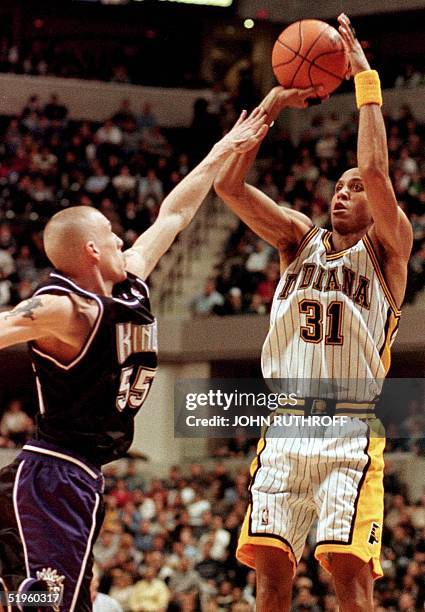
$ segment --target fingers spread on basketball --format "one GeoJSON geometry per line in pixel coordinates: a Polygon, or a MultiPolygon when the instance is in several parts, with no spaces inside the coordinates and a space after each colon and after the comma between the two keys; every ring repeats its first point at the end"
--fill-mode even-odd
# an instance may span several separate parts
{"type": "Polygon", "coordinates": [[[338,29],[347,52],[350,52],[353,48],[356,41],[355,33],[348,18],[345,14],[341,14],[338,18],[339,25],[338,29]]]}
{"type": "Polygon", "coordinates": [[[350,66],[350,73],[348,77],[356,74],[359,72],[370,69],[370,66],[364,51],[358,39],[357,39],[355,31],[348,17],[343,12],[338,18],[340,35],[346,51],[350,66]]]}

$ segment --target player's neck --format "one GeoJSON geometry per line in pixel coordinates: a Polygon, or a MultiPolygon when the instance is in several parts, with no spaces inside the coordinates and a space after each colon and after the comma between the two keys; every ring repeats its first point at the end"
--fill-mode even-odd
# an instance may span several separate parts
{"type": "Polygon", "coordinates": [[[331,242],[333,250],[337,252],[350,248],[358,242],[366,235],[367,229],[363,229],[358,231],[347,234],[339,234],[337,230],[332,229],[331,242]]]}
{"type": "Polygon", "coordinates": [[[68,277],[80,287],[85,290],[92,293],[108,297],[112,297],[112,291],[114,283],[111,281],[106,281],[102,276],[98,270],[94,270],[92,274],[87,274],[87,270],[82,276],[76,273],[68,277]]]}

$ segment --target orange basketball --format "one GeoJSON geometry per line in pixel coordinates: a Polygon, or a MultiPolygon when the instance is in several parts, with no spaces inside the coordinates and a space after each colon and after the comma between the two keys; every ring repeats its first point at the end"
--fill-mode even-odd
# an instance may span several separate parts
{"type": "Polygon", "coordinates": [[[341,37],[337,30],[324,21],[307,19],[295,22],[282,31],[275,43],[272,54],[272,65],[275,76],[281,85],[287,88],[305,88],[322,85],[324,89],[322,96],[333,92],[343,81],[349,65],[341,37]]]}

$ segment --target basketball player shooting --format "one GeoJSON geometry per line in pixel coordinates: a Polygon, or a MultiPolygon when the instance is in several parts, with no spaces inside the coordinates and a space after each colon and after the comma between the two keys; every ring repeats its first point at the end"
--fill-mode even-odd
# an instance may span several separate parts
{"type": "MultiPolygon", "coordinates": [[[[273,301],[270,328],[262,352],[262,370],[265,378],[286,379],[346,379],[371,382],[371,397],[352,395],[329,400],[327,395],[302,398],[290,413],[312,415],[318,406],[323,414],[348,416],[358,432],[357,436],[337,437],[331,433],[304,439],[295,426],[285,438],[273,436],[271,427],[260,441],[257,456],[252,465],[251,500],[241,532],[237,553],[238,560],[257,570],[257,612],[286,611],[290,609],[292,580],[311,526],[317,519],[317,540],[315,556],[323,567],[332,574],[341,612],[373,611],[373,580],[381,576],[380,553],[383,516],[383,438],[371,436],[376,395],[390,365],[390,347],[396,332],[406,285],[407,265],[412,243],[412,232],[409,222],[397,203],[389,176],[386,135],[381,109],[382,99],[378,73],[371,69],[347,17],[343,14],[338,17],[339,27],[354,78],[359,117],[357,167],[346,170],[337,182],[331,204],[332,232],[313,226],[309,218],[299,212],[279,207],[263,193],[245,181],[258,149],[230,158],[215,180],[216,191],[250,228],[279,251],[282,273],[273,301]]],[[[262,102],[270,124],[283,108],[290,105],[307,106],[305,98],[295,105],[296,91],[275,87],[262,102]]]]}
{"type": "Polygon", "coordinates": [[[47,224],[44,235],[45,250],[55,268],[46,283],[37,290],[32,298],[21,303],[11,311],[0,314],[0,349],[22,342],[29,342],[39,401],[36,439],[27,443],[15,461],[0,472],[0,593],[4,610],[35,610],[34,602],[39,601],[43,610],[53,609],[63,612],[87,612],[91,610],[92,546],[103,521],[102,493],[104,481],[99,466],[124,456],[132,442],[134,417],[145,400],[155,375],[157,363],[156,321],[150,310],[149,293],[145,280],[179,233],[188,224],[206,196],[221,165],[233,153],[244,152],[257,145],[267,131],[264,110],[256,108],[248,118],[244,111],[232,130],[217,143],[206,157],[163,201],[157,220],[126,252],[122,252],[123,241],[113,233],[109,221],[95,208],[79,206],[60,211],[47,224]]]}

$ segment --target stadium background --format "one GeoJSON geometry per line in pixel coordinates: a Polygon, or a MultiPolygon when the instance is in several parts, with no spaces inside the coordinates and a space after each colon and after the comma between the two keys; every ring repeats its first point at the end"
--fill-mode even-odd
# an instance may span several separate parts
{"type": "MultiPolygon", "coordinates": [[[[425,71],[424,2],[315,2],[280,3],[242,0],[227,7],[183,5],[155,0],[105,6],[98,2],[3,2],[0,8],[0,108],[3,143],[0,155],[0,291],[3,308],[25,295],[47,269],[38,243],[45,219],[61,206],[82,202],[99,206],[116,221],[129,244],[135,231],[154,218],[163,195],[203,153],[241,107],[252,107],[274,82],[269,59],[274,38],[286,23],[304,17],[322,18],[333,23],[341,9],[349,14],[382,77],[388,126],[394,129],[394,171],[400,183],[401,198],[415,227],[415,249],[409,276],[408,299],[393,352],[392,377],[424,377],[425,168],[424,139],[425,105],[425,71]],[[152,117],[142,117],[142,106],[149,103],[162,138],[144,140],[141,162],[125,124],[118,142],[100,141],[98,130],[119,111],[123,100],[130,101],[126,111],[136,115],[136,138],[151,125],[152,117]],[[154,187],[140,187],[151,166],[163,184],[151,202],[154,187]],[[72,164],[81,165],[68,151],[88,157],[79,177],[72,174],[72,164]],[[126,161],[130,167],[130,180],[115,181],[126,161]],[[85,125],[83,145],[71,138],[85,125]],[[89,178],[99,179],[100,191],[90,190],[89,178]],[[40,111],[31,107],[30,96],[39,96],[40,111]],[[193,107],[201,97],[209,102],[207,109],[200,107],[193,107]],[[44,108],[53,93],[59,98],[48,110],[44,108]],[[135,213],[128,204],[136,193],[135,213]],[[103,174],[96,171],[96,160],[105,168],[103,174]]],[[[108,521],[97,551],[103,576],[102,586],[124,594],[129,573],[133,584],[147,567],[172,589],[171,610],[251,610],[253,577],[233,562],[235,540],[246,500],[247,472],[253,449],[249,440],[173,439],[173,382],[186,378],[259,376],[259,352],[268,327],[267,281],[273,286],[273,252],[259,276],[245,268],[250,255],[260,249],[255,240],[212,195],[151,278],[153,302],[159,315],[160,368],[149,399],[137,419],[134,455],[145,454],[149,461],[134,459],[108,469],[108,521]],[[210,316],[195,316],[192,302],[212,275],[227,301],[210,316]],[[191,581],[179,564],[185,555],[197,567],[191,581]],[[252,299],[261,281],[267,283],[261,304],[252,299]],[[232,302],[232,289],[242,292],[232,302]]],[[[423,478],[425,464],[422,445],[412,440],[392,443],[387,458],[387,520],[383,538],[385,579],[378,588],[377,607],[396,610],[423,609],[425,548],[425,500],[423,478]]],[[[302,175],[303,156],[307,168],[320,162],[326,145],[347,148],[340,164],[349,160],[349,141],[356,129],[354,99],[349,83],[322,108],[284,112],[263,148],[253,179],[292,205],[311,208],[309,174],[302,175]],[[294,171],[282,164],[281,136],[303,186],[291,199],[285,177],[294,171]],[[349,132],[342,142],[341,131],[349,132]]],[[[31,416],[35,408],[29,363],[23,346],[1,352],[0,412],[8,412],[15,398],[31,416]]],[[[311,540],[297,578],[294,610],[336,610],[326,578],[311,564],[311,540]]],[[[13,440],[2,434],[1,464],[15,453],[13,440]]],[[[321,206],[316,215],[327,223],[321,206]]]]}

